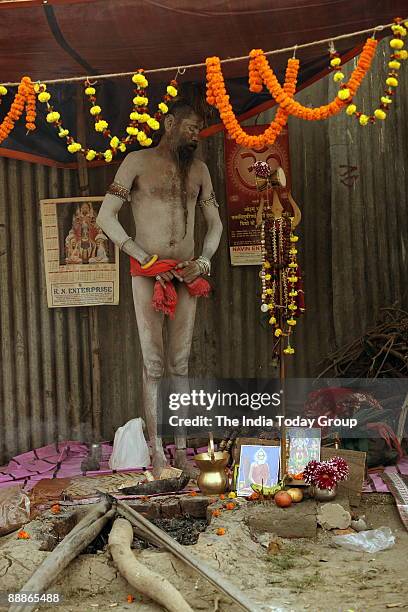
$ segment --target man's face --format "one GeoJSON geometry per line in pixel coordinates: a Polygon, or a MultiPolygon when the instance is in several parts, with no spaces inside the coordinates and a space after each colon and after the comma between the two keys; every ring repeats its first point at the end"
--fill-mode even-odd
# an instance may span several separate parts
{"type": "Polygon", "coordinates": [[[177,117],[172,130],[173,142],[177,149],[182,149],[192,153],[197,149],[199,134],[203,127],[203,122],[195,113],[191,113],[188,117],[177,119],[177,117]]]}

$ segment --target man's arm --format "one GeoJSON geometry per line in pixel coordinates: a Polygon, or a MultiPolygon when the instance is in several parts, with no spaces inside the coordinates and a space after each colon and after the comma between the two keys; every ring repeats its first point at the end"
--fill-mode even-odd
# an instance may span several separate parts
{"type": "Polygon", "coordinates": [[[120,166],[118,171],[115,176],[114,183],[110,186],[101,206],[99,213],[96,220],[97,224],[116,245],[123,251],[143,264],[147,263],[150,259],[152,255],[147,254],[127,233],[118,220],[117,216],[125,201],[130,201],[130,192],[133,182],[137,175],[138,168],[137,153],[129,153],[120,166]]]}

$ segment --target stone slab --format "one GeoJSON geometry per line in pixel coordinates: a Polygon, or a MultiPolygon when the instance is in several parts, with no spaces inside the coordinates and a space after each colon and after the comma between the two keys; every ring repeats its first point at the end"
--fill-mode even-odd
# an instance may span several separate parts
{"type": "Polygon", "coordinates": [[[306,500],[297,504],[293,504],[288,508],[279,508],[273,502],[262,505],[251,505],[246,508],[246,522],[254,535],[261,533],[272,533],[283,538],[312,538],[316,537],[317,529],[317,506],[315,500],[306,500]]]}

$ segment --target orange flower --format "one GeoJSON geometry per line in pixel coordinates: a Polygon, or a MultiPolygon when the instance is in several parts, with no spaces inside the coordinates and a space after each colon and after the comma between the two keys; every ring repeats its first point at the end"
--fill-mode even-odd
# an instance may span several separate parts
{"type": "Polygon", "coordinates": [[[31,535],[23,529],[18,532],[17,537],[19,539],[30,539],[31,535]]]}
{"type": "Polygon", "coordinates": [[[260,494],[256,492],[254,492],[247,498],[250,500],[258,500],[260,498],[260,494]]]}
{"type": "Polygon", "coordinates": [[[128,596],[127,594],[127,602],[130,603],[134,602],[135,598],[133,595],[129,594],[128,596]]]}
{"type": "Polygon", "coordinates": [[[222,536],[225,535],[226,531],[225,528],[218,528],[216,532],[216,533],[218,536],[222,536]]]}
{"type": "Polygon", "coordinates": [[[61,506],[59,504],[55,504],[51,506],[51,512],[55,514],[57,514],[61,512],[61,506]]]}
{"type": "Polygon", "coordinates": [[[226,504],[226,508],[227,510],[231,510],[235,509],[236,505],[234,503],[230,502],[226,504]]]}
{"type": "Polygon", "coordinates": [[[225,498],[225,495],[224,494],[220,494],[219,498],[222,500],[226,499],[225,498]]]}
{"type": "Polygon", "coordinates": [[[221,510],[217,509],[212,511],[212,516],[217,517],[221,515],[221,510]]]}
{"type": "Polygon", "coordinates": [[[192,491],[188,494],[191,496],[197,496],[197,492],[196,491],[192,491]]]}

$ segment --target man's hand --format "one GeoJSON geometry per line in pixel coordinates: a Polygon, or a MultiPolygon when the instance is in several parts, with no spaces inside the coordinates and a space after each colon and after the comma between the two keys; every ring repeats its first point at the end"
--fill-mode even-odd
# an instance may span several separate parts
{"type": "Polygon", "coordinates": [[[169,271],[165,272],[162,272],[155,277],[158,282],[160,283],[163,288],[165,287],[165,283],[171,281],[176,275],[169,271]]]}
{"type": "Polygon", "coordinates": [[[187,283],[191,283],[193,281],[201,275],[201,270],[199,265],[196,261],[193,260],[181,262],[177,265],[174,271],[174,276],[179,279],[187,283]],[[182,276],[177,274],[177,270],[182,270],[183,270],[182,276]]]}

